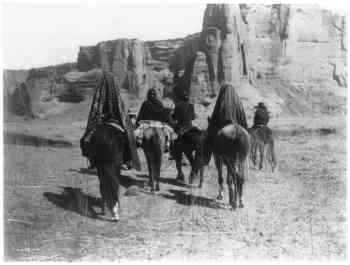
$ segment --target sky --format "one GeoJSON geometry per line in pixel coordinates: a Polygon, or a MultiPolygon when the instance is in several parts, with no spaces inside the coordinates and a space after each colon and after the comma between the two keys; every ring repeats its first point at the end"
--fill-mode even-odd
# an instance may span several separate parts
{"type": "Polygon", "coordinates": [[[2,34],[3,56],[3,67],[9,69],[24,69],[45,66],[60,63],[76,61],[78,52],[79,46],[92,45],[102,41],[124,38],[136,38],[144,41],[183,37],[187,35],[201,31],[205,5],[200,3],[188,4],[166,4],[128,5],[120,3],[116,5],[108,4],[70,5],[66,4],[46,5],[42,3],[36,4],[14,4],[4,3],[2,10],[2,18],[3,30],[2,34]]]}
{"type": "MultiPolygon", "coordinates": [[[[67,62],[74,62],[77,58],[79,46],[92,45],[102,41],[124,38],[137,38],[144,41],[183,37],[187,35],[201,31],[204,12],[206,4],[202,1],[195,1],[190,4],[178,0],[154,3],[147,1],[145,5],[138,1],[127,0],[129,1],[114,0],[114,5],[111,1],[103,0],[63,0],[51,1],[49,5],[45,0],[19,0],[11,2],[5,1],[2,6],[2,14],[1,18],[2,28],[2,67],[9,69],[27,69],[33,67],[39,67],[67,62]]],[[[349,7],[339,0],[317,0],[322,7],[342,12],[349,7]]],[[[310,1],[315,4],[316,0],[291,0],[287,2],[305,3],[310,1]]],[[[254,0],[254,2],[266,3],[266,0],[254,0]]],[[[281,0],[269,0],[268,2],[281,2],[281,0]]]]}

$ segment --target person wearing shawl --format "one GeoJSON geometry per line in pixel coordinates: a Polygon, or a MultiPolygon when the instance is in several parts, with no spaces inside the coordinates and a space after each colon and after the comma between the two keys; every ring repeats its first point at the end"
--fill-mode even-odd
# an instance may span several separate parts
{"type": "Polygon", "coordinates": [[[189,97],[187,93],[188,92],[184,92],[182,96],[181,101],[177,103],[174,110],[174,114],[173,116],[176,123],[175,124],[175,130],[179,137],[192,128],[192,122],[195,118],[195,113],[194,106],[189,101],[189,97]]]}
{"type": "Polygon", "coordinates": [[[216,102],[211,118],[211,121],[209,126],[208,131],[212,132],[216,132],[225,126],[237,122],[241,126],[247,130],[248,128],[246,117],[243,105],[237,93],[232,85],[226,84],[228,85],[223,85],[220,89],[219,95],[216,102]]]}
{"type": "MultiPolygon", "coordinates": [[[[108,123],[117,124],[125,130],[127,140],[126,149],[124,156],[124,162],[128,168],[133,167],[137,170],[141,170],[141,164],[138,156],[135,136],[134,136],[132,123],[126,112],[124,103],[121,97],[118,86],[114,83],[113,75],[105,71],[99,71],[96,75],[96,81],[97,86],[95,92],[92,103],[85,132],[80,141],[83,156],[88,156],[88,145],[93,132],[96,125],[102,123],[108,123]]],[[[90,166],[94,168],[94,165],[90,166]]]]}
{"type": "Polygon", "coordinates": [[[147,100],[143,102],[136,120],[136,124],[138,125],[140,121],[145,120],[149,120],[158,121],[166,123],[169,123],[169,119],[167,115],[166,111],[161,101],[157,99],[156,90],[152,88],[148,90],[147,95],[147,100]]]}
{"type": "MultiPolygon", "coordinates": [[[[243,105],[240,99],[233,86],[229,84],[221,86],[219,93],[212,115],[209,121],[207,140],[210,148],[213,145],[212,140],[214,135],[221,129],[227,125],[237,123],[245,129],[248,130],[248,126],[247,124],[246,117],[243,105]]],[[[209,153],[205,159],[206,163],[209,163],[210,155],[209,153]]]]}
{"type": "Polygon", "coordinates": [[[268,124],[269,120],[269,113],[267,109],[267,108],[263,102],[259,102],[257,106],[255,106],[256,110],[254,116],[253,127],[258,127],[256,126],[262,125],[266,126],[268,124]]]}

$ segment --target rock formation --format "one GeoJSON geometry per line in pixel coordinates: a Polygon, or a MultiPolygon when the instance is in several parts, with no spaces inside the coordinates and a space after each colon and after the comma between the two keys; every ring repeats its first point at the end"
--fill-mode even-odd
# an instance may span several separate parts
{"type": "MultiPolygon", "coordinates": [[[[273,108],[272,113],[276,114],[287,110],[294,114],[309,111],[319,111],[326,95],[333,92],[335,104],[328,109],[340,109],[345,106],[344,89],[347,85],[346,66],[346,41],[347,27],[346,18],[316,6],[298,5],[246,5],[208,4],[203,18],[202,31],[183,38],[142,42],[135,39],[121,39],[101,42],[93,46],[80,47],[76,64],[67,64],[30,70],[4,72],[5,94],[12,94],[17,86],[25,80],[35,110],[40,103],[60,96],[67,88],[60,78],[69,71],[80,71],[85,72],[96,68],[112,72],[116,81],[126,94],[137,100],[143,99],[148,88],[155,87],[161,96],[172,97],[175,103],[183,91],[188,91],[192,99],[197,102],[203,102],[207,105],[214,101],[220,85],[224,83],[233,83],[248,110],[259,101],[263,101],[273,108]]],[[[77,92],[70,86],[69,91],[77,92]]],[[[78,90],[84,94],[86,90],[78,90]]]]}
{"type": "Polygon", "coordinates": [[[151,57],[148,47],[141,41],[134,39],[118,39],[118,40],[102,42],[97,44],[96,46],[80,47],[78,58],[77,67],[79,71],[86,71],[95,68],[99,68],[111,72],[114,76],[116,81],[119,86],[129,91],[133,95],[137,97],[143,97],[145,94],[144,88],[145,90],[147,79],[147,67],[150,63],[151,57]]]}
{"type": "MultiPolygon", "coordinates": [[[[290,109],[290,97],[281,90],[293,90],[296,86],[305,88],[291,93],[297,97],[306,97],[308,89],[315,90],[318,84],[322,83],[334,90],[346,86],[346,18],[315,6],[279,5],[245,5],[209,4],[206,9],[203,21],[203,28],[199,38],[196,38],[196,45],[189,45],[184,42],[171,58],[170,68],[175,74],[181,70],[185,72],[180,79],[179,87],[175,87],[174,94],[180,94],[182,89],[188,91],[198,103],[203,101],[203,97],[215,95],[220,84],[225,83],[236,84],[237,89],[246,102],[247,107],[254,106],[253,101],[262,100],[268,102],[273,98],[271,105],[276,106],[276,112],[290,109]],[[203,64],[203,52],[206,64],[203,64]]],[[[303,112],[306,107],[299,109],[303,112]]]]}

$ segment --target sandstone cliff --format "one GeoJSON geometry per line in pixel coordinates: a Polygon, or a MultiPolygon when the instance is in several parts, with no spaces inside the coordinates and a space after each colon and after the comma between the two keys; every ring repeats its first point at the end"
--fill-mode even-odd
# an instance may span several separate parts
{"type": "Polygon", "coordinates": [[[86,71],[95,68],[99,68],[110,72],[114,75],[115,79],[119,86],[129,91],[129,93],[138,97],[143,97],[145,94],[145,88],[151,81],[147,80],[152,77],[148,73],[147,66],[151,64],[152,57],[147,45],[140,41],[135,39],[118,39],[118,40],[102,42],[97,44],[96,46],[80,47],[78,56],[77,67],[79,71],[86,71]]]}
{"type": "Polygon", "coordinates": [[[346,67],[346,18],[315,6],[285,5],[243,5],[209,4],[205,10],[201,32],[190,35],[184,38],[142,42],[135,39],[122,39],[101,42],[93,46],[83,46],[79,48],[77,63],[20,71],[5,71],[4,76],[5,94],[11,94],[25,79],[35,106],[40,106],[53,99],[66,101],[61,95],[71,91],[75,94],[89,95],[88,87],[67,87],[61,79],[62,75],[72,71],[87,71],[97,67],[112,72],[117,82],[130,97],[139,100],[143,99],[148,88],[156,87],[161,95],[172,97],[175,102],[184,89],[188,91],[195,102],[208,106],[209,111],[221,84],[226,83],[234,84],[248,112],[253,111],[253,106],[259,101],[263,101],[270,107],[273,116],[283,113],[298,115],[317,113],[338,113],[346,110],[346,88],[347,84],[346,67]]]}
{"type": "Polygon", "coordinates": [[[181,94],[181,90],[188,90],[195,101],[200,102],[209,97],[215,96],[220,85],[224,83],[230,83],[234,84],[248,109],[252,109],[254,104],[258,101],[265,101],[272,109],[273,115],[286,111],[293,114],[325,112],[343,112],[345,108],[346,66],[346,18],[315,6],[281,5],[244,5],[208,4],[203,19],[203,28],[200,36],[195,38],[195,45],[184,43],[174,54],[170,61],[177,66],[169,69],[185,72],[180,79],[181,86],[174,91],[181,94]],[[328,103],[327,97],[331,97],[331,103],[328,103]]]}

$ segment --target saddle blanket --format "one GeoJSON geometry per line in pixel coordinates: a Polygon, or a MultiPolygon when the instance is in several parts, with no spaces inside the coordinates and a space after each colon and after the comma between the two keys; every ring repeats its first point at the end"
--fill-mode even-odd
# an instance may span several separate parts
{"type": "Polygon", "coordinates": [[[141,145],[143,138],[143,134],[146,129],[151,128],[159,128],[165,133],[166,143],[167,146],[176,139],[177,136],[173,128],[168,125],[164,123],[159,121],[143,120],[139,122],[139,126],[134,132],[135,137],[139,145],[140,143],[141,145]]]}

